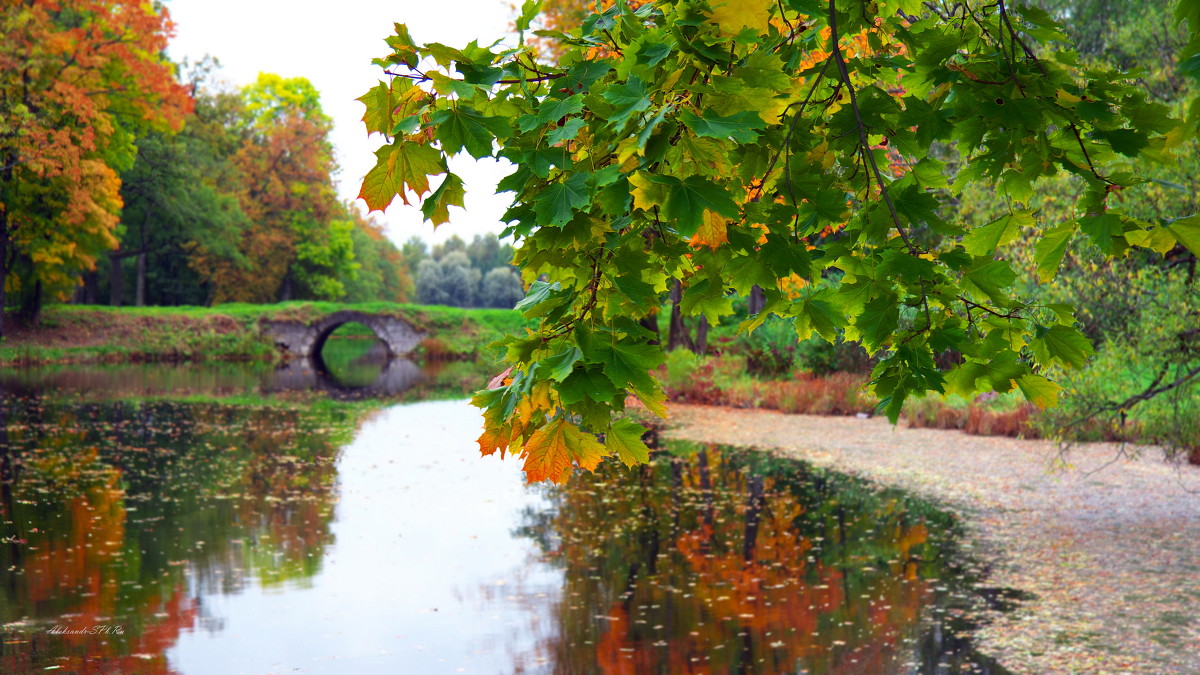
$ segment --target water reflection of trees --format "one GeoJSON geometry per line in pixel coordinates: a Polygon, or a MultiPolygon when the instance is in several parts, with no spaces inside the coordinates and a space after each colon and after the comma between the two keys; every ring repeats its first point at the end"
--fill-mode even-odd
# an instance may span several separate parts
{"type": "Polygon", "coordinates": [[[917,672],[927,649],[935,652],[933,662],[949,661],[975,672],[999,672],[983,661],[944,652],[963,646],[950,639],[928,640],[930,606],[946,589],[938,580],[958,573],[931,532],[948,533],[954,528],[950,515],[901,494],[764,453],[724,451],[711,447],[675,446],[670,454],[660,454],[652,464],[631,473],[620,467],[604,467],[594,475],[579,474],[564,488],[550,490],[551,510],[527,512],[522,533],[537,541],[546,559],[563,568],[564,581],[551,628],[544,627],[536,655],[514,655],[518,664],[545,659],[562,673],[808,672],[812,673],[917,672]]]}
{"type": "MultiPolygon", "coordinates": [[[[56,664],[67,670],[133,673],[168,672],[165,652],[185,629],[195,628],[200,618],[198,596],[239,591],[251,579],[265,585],[304,583],[318,571],[330,544],[338,449],[351,438],[361,413],[333,405],[297,407],[229,406],[212,403],[138,402],[86,403],[29,395],[1,401],[0,472],[4,547],[0,548],[0,620],[7,636],[0,650],[0,672],[22,672],[56,664]],[[98,626],[121,626],[121,633],[75,634],[98,626]],[[46,632],[59,625],[66,633],[46,632]]],[[[205,627],[219,626],[219,621],[203,621],[205,627]]]]}

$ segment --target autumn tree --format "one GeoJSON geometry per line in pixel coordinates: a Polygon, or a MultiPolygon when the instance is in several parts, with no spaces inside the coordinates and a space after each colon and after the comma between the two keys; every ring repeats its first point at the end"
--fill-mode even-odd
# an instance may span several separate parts
{"type": "Polygon", "coordinates": [[[355,273],[342,279],[346,292],[342,299],[348,302],[369,302],[383,300],[398,302],[407,302],[414,296],[414,282],[404,255],[385,234],[382,225],[370,219],[364,218],[353,205],[347,205],[346,209],[355,226],[351,234],[355,261],[359,266],[355,273]]]}
{"type": "Polygon", "coordinates": [[[354,275],[353,220],[338,202],[331,178],[336,169],[328,136],[332,122],[321,109],[318,93],[305,78],[287,78],[265,73],[242,91],[241,124],[245,124],[246,138],[231,160],[239,177],[238,200],[251,225],[242,232],[238,248],[245,265],[225,256],[201,256],[195,264],[212,287],[214,301],[272,302],[297,298],[338,299],[346,292],[342,279],[354,275]]]}
{"type": "Polygon", "coordinates": [[[95,268],[97,256],[116,246],[115,230],[121,205],[118,172],[133,162],[137,136],[150,129],[178,128],[192,103],[163,54],[172,27],[165,9],[155,4],[125,0],[28,0],[4,3],[0,11],[0,307],[6,306],[9,292],[20,291],[25,312],[35,315],[45,296],[59,297],[72,291],[81,272],[95,268]]]}
{"type": "MultiPolygon", "coordinates": [[[[678,282],[681,312],[715,321],[732,313],[732,297],[763,288],[765,308],[742,325],[748,332],[774,314],[791,321],[799,337],[846,335],[877,358],[870,385],[893,421],[908,398],[930,392],[1020,391],[1039,406],[1054,405],[1060,387],[1046,377],[1047,368],[1081,368],[1093,350],[1067,306],[1032,303],[1016,289],[1017,273],[997,252],[1030,225],[1036,233],[1036,267],[1053,277],[1069,242],[1078,234],[1116,256],[1134,247],[1158,252],[1177,243],[1200,250],[1200,216],[1151,221],[1131,216],[1113,197],[1142,183],[1137,174],[1113,168],[1119,156],[1168,161],[1189,130],[1117,69],[1081,65],[1075,52],[1040,45],[1067,42],[1062,26],[1043,10],[998,2],[681,0],[632,7],[621,2],[569,30],[541,34],[565,45],[555,64],[541,63],[527,45],[420,46],[400,24],[379,63],[390,75],[365,95],[367,131],[386,138],[360,193],[373,210],[416,197],[435,224],[462,201],[462,181],[447,170],[447,155],[502,156],[516,168],[498,187],[515,195],[506,219],[529,292],[518,308],[540,323],[535,332],[502,341],[511,369],[502,385],[475,396],[486,417],[481,452],[519,452],[529,480],[564,480],[575,465],[591,469],[608,454],[632,463],[645,459],[640,426],[619,416],[630,393],[658,415],[666,412],[662,386],[647,372],[663,362],[662,346],[636,321],[654,311],[678,282]],[[983,181],[1002,184],[1011,198],[1005,213],[975,228],[947,218],[943,208],[962,187],[983,181]],[[1068,221],[1047,227],[1027,204],[1041,180],[1065,172],[1078,175],[1086,186],[1068,221]],[[940,368],[935,357],[946,352],[956,358],[940,368]]],[[[538,7],[529,1],[516,24],[527,30],[538,7]]],[[[1184,0],[1185,14],[1200,5],[1184,0]]]]}
{"type": "Polygon", "coordinates": [[[192,68],[188,78],[196,104],[182,131],[151,131],[138,141],[135,162],[121,174],[123,206],[119,231],[120,246],[109,253],[108,279],[86,273],[80,299],[94,303],[104,280],[108,283],[110,304],[119,305],[130,299],[137,305],[206,304],[210,291],[192,264],[199,257],[221,259],[242,267],[249,265],[237,246],[250,224],[237,197],[241,180],[232,160],[248,136],[241,119],[243,105],[238,95],[213,84],[214,61],[209,58],[192,68]],[[133,264],[133,284],[125,282],[131,260],[133,264]],[[132,285],[132,298],[126,297],[132,285]]]}

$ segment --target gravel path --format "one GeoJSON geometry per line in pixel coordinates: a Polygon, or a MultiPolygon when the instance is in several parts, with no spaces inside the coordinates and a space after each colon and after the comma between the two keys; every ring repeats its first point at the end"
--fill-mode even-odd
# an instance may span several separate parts
{"type": "Polygon", "coordinates": [[[1013,612],[994,616],[977,635],[981,650],[1017,673],[1200,673],[1200,467],[1165,465],[1151,449],[1141,458],[1126,458],[1115,444],[1076,445],[1063,459],[1054,443],[966,435],[961,432],[891,427],[886,420],[786,415],[777,412],[673,404],[667,437],[784,450],[810,462],[905,488],[947,503],[962,512],[976,548],[991,552],[993,566],[987,585],[1018,589],[1035,595],[1013,612]]]}

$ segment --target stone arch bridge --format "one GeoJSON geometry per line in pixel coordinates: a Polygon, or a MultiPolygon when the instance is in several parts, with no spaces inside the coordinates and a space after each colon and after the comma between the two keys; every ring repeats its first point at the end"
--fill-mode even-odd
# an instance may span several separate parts
{"type": "Polygon", "coordinates": [[[276,346],[294,356],[301,357],[311,357],[319,355],[326,341],[333,332],[346,323],[357,322],[370,328],[386,346],[389,357],[400,357],[412,351],[426,335],[404,320],[394,316],[349,310],[331,313],[308,323],[300,321],[263,321],[260,326],[263,333],[275,342],[276,346]]]}

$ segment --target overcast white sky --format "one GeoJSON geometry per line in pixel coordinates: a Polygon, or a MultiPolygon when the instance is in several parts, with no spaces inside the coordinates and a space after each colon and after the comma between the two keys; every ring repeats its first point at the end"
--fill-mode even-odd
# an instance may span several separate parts
{"type": "MultiPolygon", "coordinates": [[[[392,33],[393,22],[406,23],[417,43],[436,42],[459,47],[475,39],[487,44],[505,35],[514,12],[505,0],[288,0],[166,0],[177,28],[169,49],[172,58],[196,61],[208,53],[220,59],[224,78],[236,86],[252,83],[259,72],[273,72],[285,77],[306,76],[321,93],[322,105],[336,124],[331,138],[337,150],[339,193],[347,200],[356,198],[362,177],[374,163],[374,150],[382,144],[381,136],[368,139],[361,121],[364,107],[356,99],[386,76],[370,60],[388,53],[383,40],[392,33]]],[[[509,171],[490,161],[478,163],[465,155],[450,168],[467,182],[466,211],[451,208],[451,223],[439,227],[435,233],[431,224],[423,221],[418,207],[405,206],[398,198],[385,214],[374,216],[388,225],[388,234],[398,244],[415,234],[434,243],[456,234],[469,241],[474,234],[502,231],[500,219],[512,195],[493,195],[496,182],[509,171]]]]}

